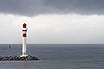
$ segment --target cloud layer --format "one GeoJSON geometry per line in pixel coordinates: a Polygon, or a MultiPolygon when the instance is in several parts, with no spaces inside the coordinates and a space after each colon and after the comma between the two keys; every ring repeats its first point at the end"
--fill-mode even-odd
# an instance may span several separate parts
{"type": "Polygon", "coordinates": [[[2,15],[0,14],[0,31],[1,31],[0,38],[0,43],[9,43],[11,44],[22,43],[22,25],[24,22],[24,20],[27,24],[28,28],[28,43],[37,44],[68,44],[103,44],[104,42],[104,31],[103,33],[104,25],[104,16],[94,15],[79,15],[75,14],[63,15],[54,14],[56,15],[41,15],[33,17],[20,16],[8,15],[2,15]]]}
{"type": "Polygon", "coordinates": [[[61,14],[75,13],[80,14],[104,14],[104,0],[0,0],[0,11],[1,13],[12,14],[16,14],[29,16],[33,16],[41,14],[56,14],[54,13],[58,14],[56,13],[61,14]]]}
{"type": "Polygon", "coordinates": [[[66,43],[79,44],[77,43],[94,44],[96,43],[100,44],[104,43],[104,32],[102,31],[104,28],[104,14],[104,0],[0,0],[0,32],[1,30],[0,39],[0,43],[21,43],[22,38],[20,37],[22,36],[21,27],[24,22],[28,23],[29,30],[28,32],[29,34],[28,43],[64,43],[62,44],[66,43]],[[6,14],[8,15],[5,15],[6,14]]]}

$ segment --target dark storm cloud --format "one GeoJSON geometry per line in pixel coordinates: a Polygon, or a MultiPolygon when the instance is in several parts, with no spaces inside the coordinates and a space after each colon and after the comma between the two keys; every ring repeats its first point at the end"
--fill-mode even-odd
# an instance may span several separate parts
{"type": "Polygon", "coordinates": [[[40,14],[50,14],[55,13],[62,14],[71,13],[86,14],[104,14],[104,0],[0,0],[0,11],[1,13],[12,14],[17,14],[21,15],[32,16],[40,14]]]}

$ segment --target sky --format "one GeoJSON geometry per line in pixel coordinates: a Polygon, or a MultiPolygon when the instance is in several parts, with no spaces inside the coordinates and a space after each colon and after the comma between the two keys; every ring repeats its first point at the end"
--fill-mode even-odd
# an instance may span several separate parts
{"type": "Polygon", "coordinates": [[[30,44],[104,44],[104,30],[103,32],[104,26],[104,0],[0,0],[0,32],[1,30],[0,37],[0,44],[21,44],[22,42],[22,24],[25,23],[26,23],[28,28],[27,37],[27,43],[30,44]]]}

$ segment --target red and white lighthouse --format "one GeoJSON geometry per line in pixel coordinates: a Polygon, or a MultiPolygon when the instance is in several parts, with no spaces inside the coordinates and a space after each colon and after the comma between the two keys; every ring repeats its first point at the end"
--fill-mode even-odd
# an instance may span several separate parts
{"type": "Polygon", "coordinates": [[[22,31],[23,33],[23,40],[22,49],[22,53],[21,57],[25,57],[29,55],[26,54],[26,43],[27,43],[26,39],[27,33],[26,35],[27,31],[26,22],[25,24],[24,22],[22,31]]]}

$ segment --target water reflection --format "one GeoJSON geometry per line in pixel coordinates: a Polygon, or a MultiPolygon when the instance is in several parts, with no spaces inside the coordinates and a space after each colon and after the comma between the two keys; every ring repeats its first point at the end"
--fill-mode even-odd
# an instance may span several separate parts
{"type": "Polygon", "coordinates": [[[21,69],[29,69],[27,68],[28,62],[26,61],[21,61],[21,69]]]}

